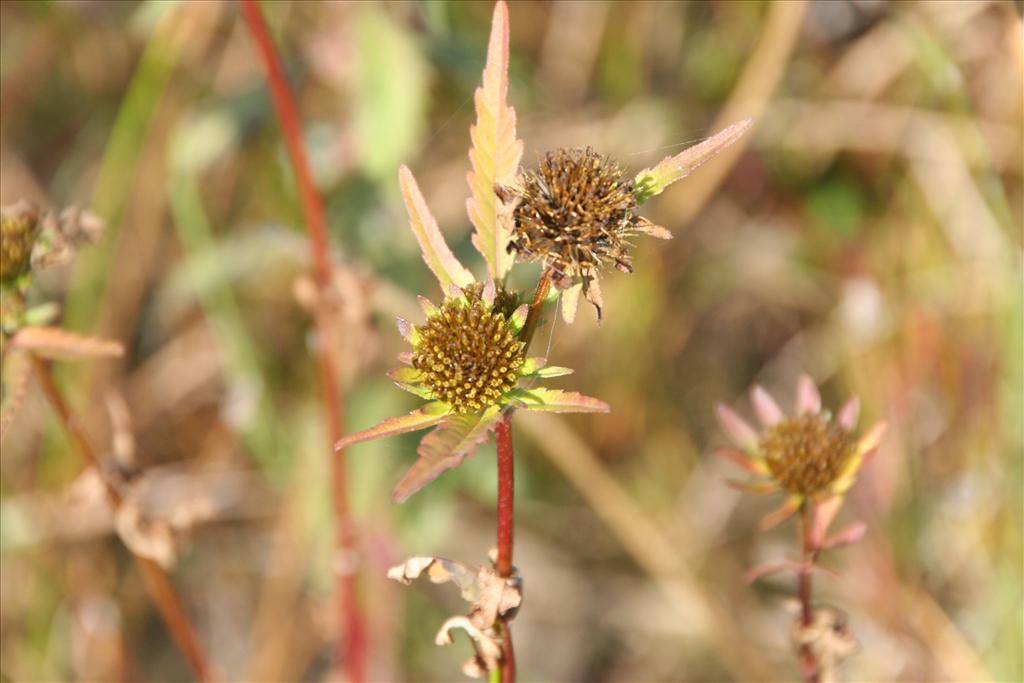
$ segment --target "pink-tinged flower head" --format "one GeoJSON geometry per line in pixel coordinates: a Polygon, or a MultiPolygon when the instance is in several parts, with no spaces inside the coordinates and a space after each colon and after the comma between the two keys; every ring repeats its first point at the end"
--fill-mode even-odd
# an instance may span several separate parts
{"type": "Polygon", "coordinates": [[[859,470],[877,448],[885,428],[885,422],[879,423],[858,439],[855,433],[860,401],[854,396],[844,404],[836,415],[822,409],[820,394],[813,380],[803,375],[798,382],[795,415],[786,416],[769,393],[759,386],[752,388],[751,399],[762,430],[757,431],[724,404],[717,405],[717,415],[724,430],[739,449],[720,449],[719,454],[749,471],[765,477],[764,481],[735,483],[742,490],[760,493],[783,491],[788,494],[785,505],[761,521],[764,527],[773,526],[801,507],[808,498],[823,502],[833,498],[840,499],[852,485],[859,470]]]}

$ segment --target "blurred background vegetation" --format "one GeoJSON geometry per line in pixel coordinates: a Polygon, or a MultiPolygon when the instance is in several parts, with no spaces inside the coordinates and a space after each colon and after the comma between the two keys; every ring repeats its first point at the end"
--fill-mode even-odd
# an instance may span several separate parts
{"type": "MultiPolygon", "coordinates": [[[[716,400],[750,414],[744,392],[755,381],[786,397],[803,370],[822,382],[830,406],[857,392],[866,421],[889,419],[889,433],[842,515],[870,523],[866,540],[824,559],[843,579],[817,581],[819,599],[844,609],[862,648],[844,667],[848,680],[1017,681],[1024,679],[1022,609],[1022,69],[1021,4],[1004,2],[859,2],[799,4],[750,2],[512,3],[511,87],[528,164],[550,147],[590,145],[636,171],[746,115],[757,126],[737,148],[652,201],[644,214],[676,234],[668,244],[638,239],[635,274],[605,277],[606,320],[599,328],[588,309],[571,329],[552,319],[538,337],[554,363],[578,369],[570,386],[610,402],[610,416],[518,419],[517,563],[526,578],[526,599],[515,626],[521,680],[653,681],[794,678],[788,643],[790,576],[746,586],[744,569],[792,551],[793,524],[759,535],[755,522],[775,501],[746,498],[722,484],[728,470],[709,455],[723,440],[711,416],[716,400]]],[[[59,378],[101,452],[114,434],[134,436],[134,459],[120,466],[146,478],[150,513],[191,521],[176,532],[173,577],[216,667],[228,680],[324,680],[334,675],[333,555],[325,441],[301,292],[309,258],[296,191],[254,46],[232,3],[82,2],[0,3],[0,200],[87,206],[107,222],[106,234],[75,266],[40,276],[31,297],[62,302],[64,326],[124,342],[124,359],[60,368],[59,378]],[[114,429],[106,403],[111,394],[126,398],[132,426],[114,429]]],[[[397,165],[410,164],[455,252],[481,274],[465,211],[468,132],[490,24],[491,3],[274,3],[263,4],[299,100],[317,183],[327,203],[343,307],[340,356],[350,430],[414,405],[382,375],[405,346],[391,324],[396,313],[417,319],[413,294],[438,295],[407,226],[397,184],[397,165]]],[[[186,680],[190,676],[74,453],[36,390],[31,388],[0,457],[0,676],[5,680],[186,680]]],[[[453,591],[427,585],[404,588],[383,578],[387,567],[414,553],[479,561],[493,543],[493,446],[399,507],[389,492],[413,457],[416,435],[355,446],[348,457],[362,552],[361,578],[373,680],[454,680],[467,647],[435,648],[433,631],[461,605],[453,591]]]]}

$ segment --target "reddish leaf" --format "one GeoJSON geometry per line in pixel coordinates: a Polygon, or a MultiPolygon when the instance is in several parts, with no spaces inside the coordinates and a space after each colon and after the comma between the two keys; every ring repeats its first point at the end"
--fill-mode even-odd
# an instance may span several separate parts
{"type": "Polygon", "coordinates": [[[420,430],[440,423],[448,415],[446,405],[436,402],[427,405],[407,415],[389,418],[374,426],[346,436],[339,440],[335,446],[335,451],[338,452],[352,445],[374,439],[420,430]]]}
{"type": "Polygon", "coordinates": [[[482,83],[473,96],[478,120],[470,129],[472,145],[469,154],[472,169],[466,176],[472,195],[467,201],[467,213],[476,230],[471,240],[486,260],[491,278],[502,279],[513,261],[506,249],[511,230],[511,217],[502,205],[495,192],[495,185],[509,185],[514,182],[524,145],[516,137],[516,113],[507,103],[509,51],[509,30],[508,9],[504,1],[498,1],[494,8],[486,62],[482,77],[482,83]]]}
{"type": "Polygon", "coordinates": [[[447,292],[452,284],[465,286],[474,282],[473,276],[456,258],[446,243],[436,221],[430,211],[410,170],[404,164],[399,171],[399,177],[403,198],[405,202],[412,230],[420,246],[422,255],[425,262],[437,278],[443,291],[447,292]]]}
{"type": "Polygon", "coordinates": [[[500,406],[493,406],[481,415],[450,415],[438,427],[423,438],[417,451],[419,457],[397,485],[393,493],[393,501],[401,503],[446,471],[457,466],[473,453],[478,446],[486,441],[488,433],[497,421],[500,411],[500,406]]]}
{"type": "Polygon", "coordinates": [[[521,402],[524,409],[538,411],[560,413],[605,413],[610,411],[608,404],[598,399],[577,393],[543,388],[535,388],[528,391],[516,392],[515,397],[521,402]]]}

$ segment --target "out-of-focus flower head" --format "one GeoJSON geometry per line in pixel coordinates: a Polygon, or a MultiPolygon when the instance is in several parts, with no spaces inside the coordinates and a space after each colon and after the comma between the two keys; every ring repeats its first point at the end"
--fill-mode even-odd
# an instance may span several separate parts
{"type": "Polygon", "coordinates": [[[760,433],[724,404],[717,405],[717,415],[722,428],[738,448],[727,447],[716,451],[721,456],[764,479],[752,482],[731,482],[739,489],[755,493],[785,492],[786,499],[782,506],[762,519],[762,528],[769,528],[786,519],[809,500],[814,500],[832,515],[855,480],[860,469],[876,452],[886,427],[885,422],[878,422],[859,438],[854,434],[860,411],[859,398],[851,397],[834,417],[830,411],[822,409],[819,390],[810,376],[802,376],[798,382],[795,416],[786,416],[768,392],[759,386],[752,388],[751,399],[762,429],[760,433]]]}

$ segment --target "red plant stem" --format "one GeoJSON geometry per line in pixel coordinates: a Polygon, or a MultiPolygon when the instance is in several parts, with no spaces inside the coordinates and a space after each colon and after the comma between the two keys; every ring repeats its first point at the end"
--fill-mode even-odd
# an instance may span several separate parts
{"type": "MultiPolygon", "coordinates": [[[[497,506],[497,547],[496,570],[500,577],[507,578],[512,575],[513,568],[512,561],[514,526],[514,462],[510,415],[503,415],[496,424],[496,436],[498,479],[497,506]]],[[[500,618],[500,629],[503,652],[501,674],[502,683],[511,683],[515,681],[516,673],[516,666],[510,626],[504,618],[500,618]]]]}
{"type": "MultiPolygon", "coordinates": [[[[810,538],[812,521],[811,501],[806,500],[801,507],[801,513],[799,529],[801,540],[803,566],[798,575],[798,595],[801,609],[800,618],[802,626],[807,628],[812,626],[814,618],[812,599],[812,579],[810,566],[816,558],[817,550],[812,547],[810,538]]],[[[800,666],[804,679],[808,683],[819,683],[819,669],[814,652],[809,644],[801,645],[799,652],[800,666]]]]}
{"type": "MultiPolygon", "coordinates": [[[[214,675],[181,601],[171,582],[159,564],[152,560],[132,553],[134,558],[142,573],[147,587],[175,643],[199,680],[204,683],[215,680],[214,675]]],[[[54,380],[46,362],[33,355],[33,368],[45,396],[60,419],[62,426],[76,446],[77,451],[88,466],[94,468],[98,473],[102,473],[101,464],[79,422],[71,412],[54,380]]],[[[107,478],[102,477],[107,495],[113,507],[117,508],[123,501],[122,495],[107,478]]]]}
{"type": "MultiPolygon", "coordinates": [[[[328,307],[319,305],[315,318],[318,341],[316,347],[321,395],[328,428],[331,483],[336,540],[337,612],[340,624],[344,624],[344,638],[338,641],[338,659],[345,662],[349,682],[356,683],[365,680],[366,650],[364,621],[356,596],[356,536],[347,494],[347,479],[343,452],[335,455],[334,444],[341,438],[343,421],[341,397],[331,353],[333,347],[328,307]]],[[[314,185],[301,134],[297,106],[284,74],[280,59],[258,4],[257,0],[241,0],[242,13],[259,50],[266,71],[268,83],[295,175],[310,241],[314,279],[323,302],[329,301],[327,294],[331,285],[332,271],[329,255],[325,211],[320,197],[314,185]]]]}
{"type": "Polygon", "coordinates": [[[510,416],[505,415],[497,422],[496,430],[498,480],[497,505],[497,551],[496,570],[499,576],[507,578],[511,576],[514,527],[514,463],[510,416]]]}

